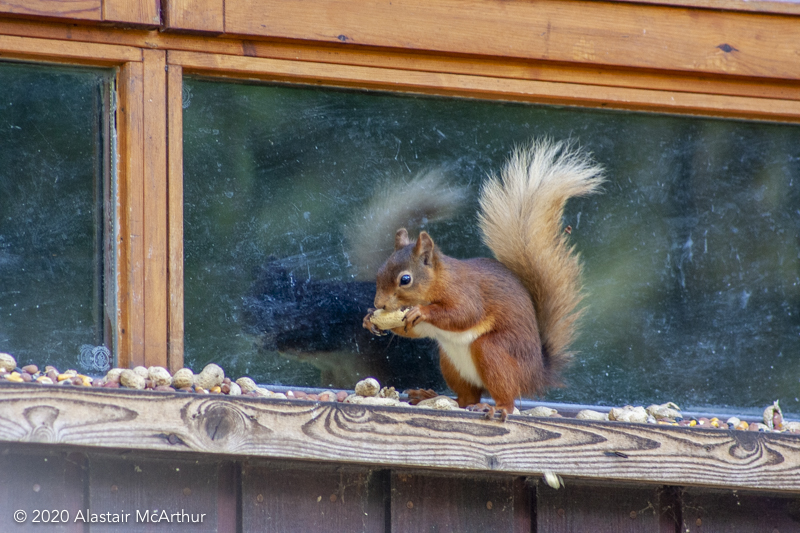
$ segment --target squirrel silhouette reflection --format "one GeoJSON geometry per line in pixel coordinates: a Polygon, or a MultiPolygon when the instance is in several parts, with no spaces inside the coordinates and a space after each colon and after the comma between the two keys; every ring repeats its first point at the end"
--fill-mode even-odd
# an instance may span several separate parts
{"type": "Polygon", "coordinates": [[[287,359],[309,363],[320,370],[320,386],[350,389],[361,379],[370,375],[385,384],[399,388],[422,387],[442,390],[445,386],[438,367],[438,349],[434,341],[422,342],[393,336],[375,337],[361,326],[364,311],[372,306],[376,288],[375,273],[393,249],[393,236],[398,227],[422,228],[426,223],[451,217],[465,201],[466,189],[446,185],[440,170],[423,172],[410,182],[383,187],[364,210],[346,226],[345,236],[348,243],[348,256],[355,269],[353,281],[334,281],[309,278],[305,262],[295,258],[272,258],[260,268],[244,304],[246,321],[260,338],[261,350],[277,352],[287,359]]]}

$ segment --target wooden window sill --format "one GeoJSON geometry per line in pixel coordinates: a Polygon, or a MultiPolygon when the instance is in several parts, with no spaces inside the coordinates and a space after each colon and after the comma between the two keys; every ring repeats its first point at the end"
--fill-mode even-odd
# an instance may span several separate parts
{"type": "Polygon", "coordinates": [[[527,475],[548,471],[575,478],[777,491],[800,491],[800,439],[797,435],[588,421],[563,418],[510,417],[505,423],[484,420],[481,414],[394,407],[367,407],[348,404],[150,392],[4,384],[0,388],[0,441],[53,443],[89,447],[234,455],[275,459],[297,459],[370,465],[389,468],[402,467],[527,475]]]}

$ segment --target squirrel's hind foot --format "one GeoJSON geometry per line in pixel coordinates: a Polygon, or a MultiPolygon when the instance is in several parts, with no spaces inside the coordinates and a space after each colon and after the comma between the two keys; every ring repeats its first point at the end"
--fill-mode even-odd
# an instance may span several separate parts
{"type": "Polygon", "coordinates": [[[477,403],[466,407],[466,410],[476,412],[484,412],[485,414],[484,418],[487,420],[493,420],[496,414],[497,414],[501,422],[506,422],[509,413],[507,409],[503,408],[497,408],[492,405],[484,403],[477,403]]]}

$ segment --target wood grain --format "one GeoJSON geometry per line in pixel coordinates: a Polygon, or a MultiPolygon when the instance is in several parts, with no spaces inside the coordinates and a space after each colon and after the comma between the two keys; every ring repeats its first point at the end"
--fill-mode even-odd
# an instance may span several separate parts
{"type": "Polygon", "coordinates": [[[168,531],[191,531],[201,533],[215,533],[231,530],[219,528],[217,507],[219,496],[218,472],[228,464],[189,460],[185,458],[158,459],[143,457],[123,457],[93,453],[89,458],[88,508],[91,512],[100,513],[110,512],[130,515],[124,524],[95,523],[91,525],[92,533],[112,533],[121,531],[126,533],[168,531]],[[153,511],[158,518],[162,510],[169,516],[176,512],[175,521],[149,523],[136,518],[147,511],[149,517],[153,511]]]}
{"type": "Polygon", "coordinates": [[[791,435],[542,418],[512,417],[505,423],[483,420],[478,413],[448,413],[409,408],[370,408],[346,404],[302,402],[171,393],[155,393],[4,384],[0,388],[0,442],[47,442],[101,447],[234,454],[281,459],[306,459],[389,467],[396,466],[521,474],[536,474],[546,470],[579,478],[784,491],[800,491],[800,437],[791,435]],[[50,414],[44,418],[31,418],[43,408],[50,414]]]}
{"type": "Polygon", "coordinates": [[[0,56],[26,58],[68,61],[74,63],[90,63],[98,65],[118,64],[124,62],[130,62],[141,61],[142,51],[133,47],[104,44],[62,41],[5,35],[0,35],[0,56]]]}
{"type": "Polygon", "coordinates": [[[733,491],[700,491],[692,489],[682,493],[683,523],[680,532],[687,533],[743,533],[761,531],[772,533],[776,531],[785,533],[800,531],[800,498],[796,493],[792,496],[782,495],[774,495],[770,497],[761,494],[733,491]]]}
{"type": "Polygon", "coordinates": [[[563,487],[556,490],[540,481],[537,485],[537,524],[540,530],[555,533],[567,533],[573,531],[591,531],[595,533],[674,533],[678,530],[680,514],[673,506],[679,503],[673,497],[672,491],[650,485],[636,485],[616,484],[613,490],[595,483],[582,483],[576,480],[568,479],[563,487]]]}
{"type": "Polygon", "coordinates": [[[242,473],[242,531],[252,531],[281,533],[291,531],[307,533],[325,533],[336,531],[352,533],[384,531],[386,505],[384,499],[386,495],[385,473],[368,468],[354,466],[286,463],[256,461],[246,465],[242,473]]]}
{"type": "Polygon", "coordinates": [[[168,324],[169,328],[168,339],[167,367],[173,374],[184,365],[184,299],[183,268],[184,264],[183,241],[183,158],[182,83],[183,73],[180,65],[170,65],[167,75],[167,107],[168,207],[168,281],[169,293],[168,324]]]}
{"type": "Polygon", "coordinates": [[[144,327],[145,341],[144,366],[167,366],[169,285],[167,277],[168,248],[167,235],[168,224],[167,211],[167,92],[166,51],[143,50],[144,146],[143,204],[144,212],[143,240],[146,257],[144,263],[144,327]]]}
{"type": "Polygon", "coordinates": [[[116,273],[117,315],[116,320],[117,354],[117,365],[123,367],[142,365],[145,361],[144,266],[145,257],[144,238],[144,131],[143,72],[142,63],[129,62],[120,67],[117,84],[119,101],[117,110],[118,156],[118,169],[117,212],[119,227],[117,237],[116,273]]]}
{"type": "Polygon", "coordinates": [[[103,14],[103,20],[110,22],[118,22],[156,27],[160,25],[160,0],[103,0],[102,10],[103,14]]]}
{"type": "MultiPolygon", "coordinates": [[[[48,530],[63,533],[84,533],[84,523],[74,522],[74,518],[80,509],[85,509],[84,488],[86,482],[85,457],[78,453],[49,452],[39,450],[36,454],[19,453],[7,456],[8,449],[0,457],[0,516],[4,517],[6,531],[31,531],[48,530]],[[59,514],[59,523],[40,523],[33,523],[36,518],[35,510],[57,510],[59,514]],[[17,510],[26,511],[27,517],[23,524],[16,524],[11,520],[17,510]],[[67,516],[61,514],[62,509],[70,515],[67,521],[61,521],[67,516]]],[[[29,412],[30,419],[37,421],[48,421],[51,412],[44,408],[29,412]]]]}
{"type": "Polygon", "coordinates": [[[101,21],[101,0],[0,0],[0,13],[20,14],[47,17],[66,18],[101,21]]]}
{"type": "Polygon", "coordinates": [[[428,94],[454,95],[470,97],[636,110],[641,109],[666,111],[674,113],[694,113],[799,122],[800,118],[800,101],[759,98],[752,98],[679,92],[603,87],[588,85],[426,72],[290,61],[173,51],[169,55],[169,63],[181,65],[186,72],[293,82],[416,92],[428,94]]]}
{"type": "Polygon", "coordinates": [[[106,27],[89,27],[8,19],[0,21],[0,34],[30,36],[74,42],[103,43],[170,50],[195,51],[229,55],[396,69],[401,72],[405,70],[472,75],[517,79],[680,92],[800,100],[800,84],[796,82],[727,76],[722,77],[687,73],[605,67],[503,58],[472,57],[443,54],[436,55],[408,50],[391,50],[360,46],[312,42],[290,42],[199,36],[106,27]]]}
{"type": "Polygon", "coordinates": [[[526,487],[523,479],[510,476],[490,476],[434,474],[430,472],[393,472],[391,479],[391,531],[416,532],[467,533],[471,532],[480,533],[491,532],[523,533],[531,531],[531,487],[526,487]]]}
{"type": "Polygon", "coordinates": [[[758,12],[764,13],[800,14],[800,3],[790,1],[746,0],[614,0],[617,1],[642,3],[693,8],[702,8],[720,10],[758,12]]]}
{"type": "Polygon", "coordinates": [[[360,3],[356,11],[347,0],[274,1],[256,0],[228,0],[225,4],[225,33],[358,44],[373,46],[590,64],[796,79],[800,74],[792,65],[800,51],[796,17],[715,11],[625,3],[566,0],[511,0],[500,2],[489,0],[445,0],[434,2],[422,0],[373,0],[360,3]]]}
{"type": "Polygon", "coordinates": [[[173,30],[189,30],[219,33],[224,32],[224,0],[166,0],[164,16],[165,28],[173,30]]]}

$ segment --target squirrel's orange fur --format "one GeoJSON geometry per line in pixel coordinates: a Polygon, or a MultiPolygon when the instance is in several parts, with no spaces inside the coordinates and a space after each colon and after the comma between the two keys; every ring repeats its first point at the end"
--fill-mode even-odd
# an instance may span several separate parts
{"type": "MultiPolygon", "coordinates": [[[[562,227],[563,209],[568,198],[595,193],[602,182],[602,170],[569,144],[541,140],[514,151],[499,176],[491,176],[481,190],[479,221],[484,241],[497,258],[454,259],[440,252],[429,235],[423,230],[416,242],[411,242],[405,229],[398,230],[395,239],[395,251],[378,271],[375,307],[389,311],[409,307],[405,327],[391,330],[401,336],[434,338],[439,342],[441,370],[448,385],[456,394],[459,405],[463,407],[479,403],[482,391],[488,391],[503,416],[513,411],[515,399],[524,395],[537,395],[560,383],[560,372],[571,357],[568,347],[575,336],[578,304],[581,298],[581,265],[562,227]]],[[[373,329],[367,315],[363,326],[373,329]]]]}

